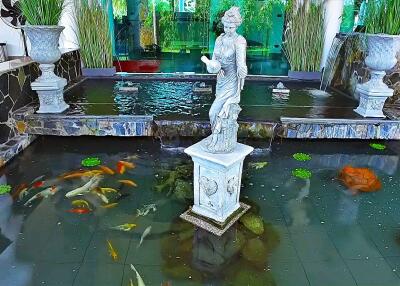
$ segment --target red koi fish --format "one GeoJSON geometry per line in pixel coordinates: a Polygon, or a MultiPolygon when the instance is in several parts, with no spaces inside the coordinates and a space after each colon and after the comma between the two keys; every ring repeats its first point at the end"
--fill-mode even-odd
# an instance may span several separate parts
{"type": "Polygon", "coordinates": [[[44,181],[38,181],[34,182],[32,186],[35,188],[38,188],[43,186],[44,185],[44,181]]]}
{"type": "Polygon", "coordinates": [[[87,208],[74,208],[66,211],[70,213],[81,214],[86,214],[91,212],[91,210],[87,208]]]}

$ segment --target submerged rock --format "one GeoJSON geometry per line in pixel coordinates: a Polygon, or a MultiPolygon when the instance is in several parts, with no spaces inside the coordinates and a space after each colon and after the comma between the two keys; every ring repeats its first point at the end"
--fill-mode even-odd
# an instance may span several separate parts
{"type": "Polygon", "coordinates": [[[264,233],[264,226],[263,219],[259,216],[252,213],[248,213],[246,214],[240,218],[240,222],[250,231],[257,235],[260,235],[264,233]]]}
{"type": "Polygon", "coordinates": [[[260,238],[255,238],[248,240],[242,250],[243,257],[247,260],[251,262],[253,262],[257,264],[262,264],[266,262],[268,253],[267,254],[267,249],[263,242],[262,242],[260,238]]]}
{"type": "Polygon", "coordinates": [[[192,199],[193,197],[193,191],[191,186],[190,183],[181,179],[177,179],[175,182],[175,187],[173,192],[175,196],[179,199],[192,199]]]}
{"type": "Polygon", "coordinates": [[[260,271],[252,267],[249,267],[247,262],[246,264],[242,263],[240,267],[236,267],[229,272],[233,275],[226,275],[226,283],[223,285],[236,286],[277,286],[276,282],[275,282],[271,271],[267,272],[263,270],[260,271]]]}
{"type": "Polygon", "coordinates": [[[200,272],[193,269],[190,266],[182,264],[179,264],[175,265],[171,265],[173,266],[167,265],[163,265],[162,270],[164,274],[172,278],[177,279],[186,280],[190,279],[190,281],[201,281],[202,276],[200,272]]]}

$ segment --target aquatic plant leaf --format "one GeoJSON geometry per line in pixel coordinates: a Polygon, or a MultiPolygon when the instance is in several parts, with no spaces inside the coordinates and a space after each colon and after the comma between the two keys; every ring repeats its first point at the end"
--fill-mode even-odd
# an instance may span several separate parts
{"type": "Polygon", "coordinates": [[[297,168],[293,170],[292,173],[293,176],[303,179],[308,179],[310,178],[312,174],[310,170],[302,168],[297,168]]]}
{"type": "Polygon", "coordinates": [[[371,143],[370,145],[369,143],[370,147],[372,147],[373,149],[380,150],[385,150],[386,148],[386,146],[382,144],[376,143],[371,143]]]}
{"type": "Polygon", "coordinates": [[[83,159],[81,163],[83,165],[81,166],[88,167],[92,167],[97,166],[101,164],[101,160],[99,158],[95,157],[90,157],[83,159]]]}
{"type": "Polygon", "coordinates": [[[309,154],[303,153],[295,153],[294,155],[293,153],[293,158],[298,161],[307,161],[311,160],[311,156],[309,154]]]}
{"type": "Polygon", "coordinates": [[[11,191],[11,187],[10,185],[6,185],[2,184],[4,185],[0,185],[0,195],[8,193],[11,191]]]}
{"type": "Polygon", "coordinates": [[[255,168],[256,170],[261,169],[267,166],[268,164],[268,162],[252,162],[248,164],[251,168],[255,168]]]}

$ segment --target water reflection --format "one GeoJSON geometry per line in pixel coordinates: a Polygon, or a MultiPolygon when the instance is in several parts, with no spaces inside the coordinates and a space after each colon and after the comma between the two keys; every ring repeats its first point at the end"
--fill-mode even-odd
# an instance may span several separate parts
{"type": "MultiPolygon", "coordinates": [[[[12,198],[9,194],[0,195],[0,269],[1,285],[25,286],[30,281],[33,274],[33,267],[31,264],[22,262],[17,258],[17,244],[18,236],[21,231],[24,220],[23,215],[18,215],[13,212],[13,202],[12,198]]],[[[0,184],[7,184],[7,179],[5,175],[0,177],[0,184]]]]}

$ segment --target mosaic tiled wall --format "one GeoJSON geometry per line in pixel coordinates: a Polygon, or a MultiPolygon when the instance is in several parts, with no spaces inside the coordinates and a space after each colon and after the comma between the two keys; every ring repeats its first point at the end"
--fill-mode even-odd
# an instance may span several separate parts
{"type": "MultiPolygon", "coordinates": [[[[0,151],[8,149],[15,145],[17,140],[15,139],[18,135],[17,125],[15,124],[12,116],[13,112],[37,99],[37,95],[30,89],[30,83],[38,77],[39,74],[38,63],[32,63],[0,74],[0,151]]],[[[57,62],[55,70],[56,74],[65,78],[68,80],[68,84],[72,84],[81,76],[80,59],[80,55],[78,50],[63,54],[62,58],[57,62]]],[[[7,158],[0,158],[0,165],[3,160],[7,158]]]]}
{"type": "MultiPolygon", "coordinates": [[[[356,97],[355,91],[357,83],[363,83],[369,80],[370,75],[369,71],[364,62],[366,55],[366,47],[362,36],[358,35],[353,35],[346,38],[337,58],[333,72],[333,78],[331,84],[334,87],[346,92],[347,93],[356,97]]],[[[400,103],[400,52],[398,55],[398,63],[392,70],[387,72],[385,79],[386,84],[395,90],[394,96],[385,103],[400,103]]]]}

